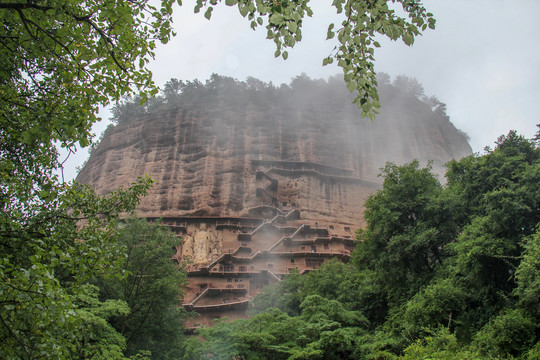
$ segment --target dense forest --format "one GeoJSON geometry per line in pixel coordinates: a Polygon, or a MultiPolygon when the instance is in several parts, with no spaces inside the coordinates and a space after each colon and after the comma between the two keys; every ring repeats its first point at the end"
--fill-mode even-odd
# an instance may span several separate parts
{"type": "MultiPolygon", "coordinates": [[[[139,96],[126,96],[112,108],[112,123],[137,120],[137,115],[152,113],[178,108],[218,108],[222,111],[226,108],[248,107],[289,114],[298,109],[339,105],[346,112],[360,118],[360,112],[357,105],[353,104],[354,96],[347,88],[339,76],[334,76],[326,80],[309,78],[305,73],[293,78],[289,84],[276,85],[271,82],[267,83],[249,76],[244,82],[230,77],[214,74],[204,83],[196,79],[191,81],[172,79],[167,81],[158,95],[144,100],[139,96]]],[[[406,108],[418,117],[430,117],[432,121],[441,123],[450,121],[446,115],[446,106],[433,96],[425,96],[423,87],[416,79],[401,75],[391,79],[387,73],[377,73],[377,80],[381,108],[396,108],[402,111],[406,108]]]]}
{"type": "Polygon", "coordinates": [[[292,274],[282,282],[266,289],[253,301],[250,319],[216,323],[213,327],[198,330],[196,335],[185,340],[183,359],[512,359],[540,359],[540,188],[540,151],[537,140],[528,140],[513,132],[499,138],[495,149],[448,163],[447,184],[442,186],[428,167],[422,169],[416,161],[401,167],[389,163],[384,170],[384,187],[367,201],[365,216],[368,226],[357,233],[359,243],[349,263],[332,262],[306,275],[292,274]]]}

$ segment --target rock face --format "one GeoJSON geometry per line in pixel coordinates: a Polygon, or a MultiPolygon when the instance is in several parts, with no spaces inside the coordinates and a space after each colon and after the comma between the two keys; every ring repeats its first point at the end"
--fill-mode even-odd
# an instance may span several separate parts
{"type": "Polygon", "coordinates": [[[277,280],[293,268],[303,271],[315,268],[330,257],[337,256],[346,260],[351,249],[354,230],[362,226],[363,202],[379,188],[382,180],[377,176],[387,160],[401,164],[417,159],[424,163],[432,159],[434,170],[442,174],[444,162],[471,154],[466,137],[449,122],[441,103],[418,100],[418,95],[387,82],[380,87],[382,110],[375,123],[361,118],[340,80],[314,81],[301,77],[280,88],[258,82],[239,83],[227,78],[213,77],[206,85],[189,83],[177,95],[180,100],[163,104],[152,112],[124,117],[114,128],[109,129],[77,178],[80,182],[90,184],[100,193],[105,193],[147,174],[155,180],[154,187],[138,207],[137,216],[151,219],[160,218],[183,238],[183,245],[178,251],[178,258],[189,259],[189,281],[185,302],[187,307],[205,314],[198,322],[205,323],[213,318],[225,315],[235,317],[264,284],[277,280]]]}

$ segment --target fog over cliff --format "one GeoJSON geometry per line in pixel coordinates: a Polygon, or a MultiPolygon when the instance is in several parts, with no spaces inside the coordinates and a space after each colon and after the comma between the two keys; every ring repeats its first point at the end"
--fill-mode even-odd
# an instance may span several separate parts
{"type": "Polygon", "coordinates": [[[415,80],[403,76],[392,79],[381,73],[379,80],[381,110],[375,122],[362,118],[341,78],[314,81],[303,75],[294,78],[289,85],[276,86],[251,78],[241,82],[231,78],[214,75],[204,83],[197,81],[184,82],[173,79],[167,83],[161,95],[140,107],[138,99],[126,99],[113,110],[115,125],[108,128],[77,178],[80,182],[92,184],[98,192],[104,193],[147,174],[157,182],[139,207],[139,216],[245,216],[249,207],[257,205],[252,187],[255,167],[265,166],[284,171],[300,170],[319,173],[319,183],[316,191],[313,184],[291,183],[288,198],[283,200],[313,211],[313,217],[338,216],[352,217],[356,211],[339,200],[354,197],[349,188],[337,184],[335,180],[363,183],[366,188],[378,187],[380,169],[388,161],[403,164],[417,158],[423,165],[432,160],[434,171],[443,175],[446,161],[472,154],[466,135],[454,127],[445,112],[445,105],[433,97],[426,97],[421,86],[415,80]]]}

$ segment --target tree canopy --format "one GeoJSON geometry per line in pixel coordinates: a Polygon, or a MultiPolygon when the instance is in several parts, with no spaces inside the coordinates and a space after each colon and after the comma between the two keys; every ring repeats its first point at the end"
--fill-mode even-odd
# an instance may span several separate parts
{"type": "Polygon", "coordinates": [[[17,192],[19,184],[9,187],[3,198],[11,200],[4,203],[0,216],[0,337],[2,357],[32,359],[41,357],[72,358],[77,352],[78,345],[89,331],[86,322],[89,313],[77,310],[87,305],[92,308],[101,306],[89,299],[94,293],[85,286],[96,274],[114,272],[123,253],[123,248],[114,241],[118,221],[116,216],[123,211],[131,211],[148,188],[150,181],[142,180],[130,189],[120,189],[100,198],[88,187],[76,184],[68,186],[45,184],[34,197],[25,197],[23,191],[17,192]]]}
{"type": "MultiPolygon", "coordinates": [[[[349,93],[337,74],[325,80],[321,79],[313,79],[303,73],[293,78],[290,83],[278,85],[251,77],[243,81],[214,73],[205,82],[198,79],[184,81],[174,78],[170,79],[156,95],[148,98],[146,102],[141,102],[141,97],[137,95],[124,97],[111,108],[112,115],[111,120],[114,124],[133,121],[142,115],[179,108],[189,108],[208,109],[223,107],[233,109],[241,107],[254,107],[270,111],[275,110],[276,104],[287,111],[296,111],[300,109],[312,108],[314,103],[333,106],[337,103],[340,108],[345,108],[355,97],[349,93]]],[[[385,108],[400,108],[395,103],[405,103],[417,117],[429,118],[429,122],[439,126],[452,126],[446,113],[446,106],[435,97],[427,97],[422,86],[416,79],[401,75],[392,80],[388,74],[382,72],[377,74],[379,86],[379,95],[384,103],[385,108]]],[[[355,119],[359,117],[357,112],[353,112],[355,119]]],[[[351,105],[352,110],[357,110],[351,105]]]]}
{"type": "Polygon", "coordinates": [[[172,35],[171,13],[174,0],[161,1],[158,9],[147,2],[73,1],[54,1],[0,1],[0,15],[3,25],[0,31],[0,113],[2,145],[2,157],[15,156],[26,160],[32,164],[41,162],[50,166],[56,165],[53,143],[57,141],[63,146],[70,148],[77,142],[84,147],[91,142],[91,125],[98,120],[97,113],[98,107],[119,99],[121,95],[137,90],[154,92],[150,72],[146,67],[157,42],[167,42],[172,35]]]}
{"type": "Polygon", "coordinates": [[[95,280],[100,292],[100,299],[110,301],[124,301],[129,309],[129,313],[118,315],[110,320],[111,325],[126,339],[126,355],[131,356],[143,351],[150,351],[153,359],[173,359],[179,356],[184,329],[183,323],[186,318],[185,312],[181,305],[187,272],[171,259],[181,241],[177,236],[159,224],[148,224],[146,220],[129,219],[119,231],[119,241],[126,249],[126,255],[121,264],[121,270],[128,275],[120,278],[102,275],[95,280]]]}
{"type": "Polygon", "coordinates": [[[129,189],[120,189],[100,198],[89,187],[64,183],[53,173],[60,164],[56,144],[72,150],[77,143],[86,147],[91,141],[91,125],[98,120],[97,107],[119,99],[121,95],[137,89],[152,92],[151,73],[145,68],[156,42],[166,42],[172,34],[170,19],[173,1],[164,1],[158,9],[147,3],[97,1],[0,1],[0,58],[0,244],[0,337],[2,357],[32,359],[40,357],[73,358],[85,336],[94,330],[104,336],[111,333],[95,316],[101,311],[101,320],[124,311],[123,305],[109,311],[98,310],[113,303],[100,304],[95,300],[95,291],[85,285],[94,275],[115,270],[124,250],[113,241],[117,229],[117,214],[133,210],[150,185],[150,179],[141,179],[129,189]],[[95,327],[88,327],[87,321],[94,322],[95,327]]]}

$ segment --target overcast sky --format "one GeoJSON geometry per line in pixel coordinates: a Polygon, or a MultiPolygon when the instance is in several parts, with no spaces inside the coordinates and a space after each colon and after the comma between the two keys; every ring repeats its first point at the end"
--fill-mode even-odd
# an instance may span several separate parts
{"type": "MultiPolygon", "coordinates": [[[[437,21],[436,30],[427,30],[410,48],[399,42],[381,41],[382,47],[376,50],[376,70],[388,73],[393,77],[401,74],[416,78],[423,85],[426,95],[434,96],[447,105],[447,112],[452,122],[470,136],[470,143],[474,152],[481,152],[485,146],[492,146],[497,137],[513,129],[531,139],[536,132],[536,124],[540,122],[540,20],[540,0],[425,0],[424,5],[434,14],[437,21]]],[[[236,8],[230,8],[222,4],[217,6],[210,21],[203,18],[203,13],[193,14],[193,0],[186,0],[175,16],[175,27],[178,34],[171,42],[157,49],[156,59],[149,65],[159,86],[171,78],[186,80],[198,79],[204,82],[213,72],[243,80],[249,76],[276,84],[287,83],[295,76],[304,73],[313,78],[324,78],[341,72],[335,65],[322,67],[322,59],[330,53],[336,43],[325,40],[328,24],[339,19],[329,4],[330,0],[312,0],[313,16],[304,21],[302,42],[289,51],[289,60],[274,59],[274,42],[265,39],[266,32],[263,26],[257,31],[252,31],[247,20],[241,17],[236,8]]],[[[82,163],[87,156],[82,152],[68,161],[65,174],[68,179],[74,176],[74,168],[82,163]]],[[[97,135],[106,127],[105,123],[94,128],[97,135]]]]}

